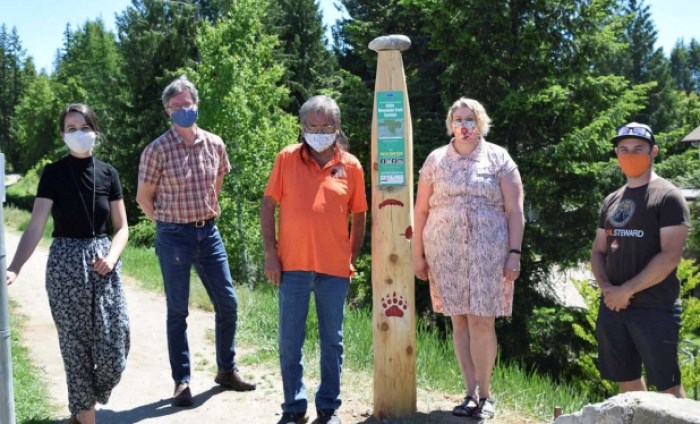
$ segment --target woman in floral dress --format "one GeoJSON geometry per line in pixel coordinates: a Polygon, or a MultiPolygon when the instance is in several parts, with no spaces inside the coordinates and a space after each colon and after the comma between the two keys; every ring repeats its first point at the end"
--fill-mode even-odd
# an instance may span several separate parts
{"type": "Polygon", "coordinates": [[[453,342],[467,392],[464,401],[453,409],[454,415],[492,418],[495,414],[490,382],[497,351],[495,320],[496,316],[511,316],[514,281],[519,277],[521,248],[524,227],[522,182],[516,165],[506,150],[485,140],[491,121],[482,105],[477,100],[460,98],[449,108],[446,121],[448,133],[453,136],[449,144],[432,151],[421,168],[415,207],[414,258],[415,275],[420,279],[429,280],[432,304],[435,311],[450,316],[453,326],[453,342]]]}

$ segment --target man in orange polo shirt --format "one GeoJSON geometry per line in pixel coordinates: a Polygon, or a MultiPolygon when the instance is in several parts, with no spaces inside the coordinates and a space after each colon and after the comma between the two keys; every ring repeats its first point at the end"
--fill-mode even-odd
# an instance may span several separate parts
{"type": "Polygon", "coordinates": [[[302,349],[305,338],[305,328],[311,292],[315,295],[321,356],[321,382],[315,397],[318,423],[340,424],[337,410],[340,406],[340,377],[342,369],[344,304],[353,270],[364,237],[367,205],[362,167],[356,157],[347,152],[347,138],[342,131],[339,106],[330,96],[313,96],[301,106],[300,113],[302,135],[300,143],[286,147],[278,154],[266,188],[261,213],[261,224],[265,248],[265,276],[279,288],[279,346],[284,395],[283,414],[278,424],[306,423],[307,397],[303,381],[302,349]],[[276,241],[275,210],[279,204],[279,239],[276,241]],[[347,226],[352,215],[350,231],[347,226]]]}

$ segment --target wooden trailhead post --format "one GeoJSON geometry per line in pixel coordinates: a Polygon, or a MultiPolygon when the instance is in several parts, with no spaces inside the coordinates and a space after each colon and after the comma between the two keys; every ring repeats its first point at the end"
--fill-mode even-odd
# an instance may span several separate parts
{"type": "Polygon", "coordinates": [[[380,419],[406,417],[416,412],[416,368],[414,276],[411,251],[413,200],[412,127],[404,70],[401,52],[411,47],[409,38],[402,35],[392,35],[375,38],[368,47],[378,52],[378,59],[372,124],[371,163],[372,191],[372,278],[373,300],[374,384],[374,416],[380,419]]]}

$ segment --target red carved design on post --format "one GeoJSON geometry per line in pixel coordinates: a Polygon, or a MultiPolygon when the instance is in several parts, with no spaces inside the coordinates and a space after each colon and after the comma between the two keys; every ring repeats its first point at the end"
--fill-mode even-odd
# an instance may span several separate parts
{"type": "Polygon", "coordinates": [[[406,301],[403,296],[399,295],[394,291],[393,294],[385,295],[381,300],[382,306],[384,310],[384,314],[388,317],[395,317],[402,318],[404,315],[404,311],[408,309],[408,305],[406,301]]]}
{"type": "Polygon", "coordinates": [[[397,199],[389,198],[379,204],[378,208],[381,209],[386,206],[394,205],[397,206],[403,207],[404,203],[397,199]]]}

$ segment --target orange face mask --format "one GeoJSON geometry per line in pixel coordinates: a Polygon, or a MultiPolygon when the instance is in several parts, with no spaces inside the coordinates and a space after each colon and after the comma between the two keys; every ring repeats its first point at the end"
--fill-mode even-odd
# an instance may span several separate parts
{"type": "Polygon", "coordinates": [[[633,178],[641,176],[649,167],[651,163],[651,154],[623,154],[618,156],[618,163],[623,173],[627,176],[633,178]]]}

